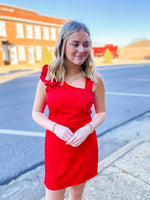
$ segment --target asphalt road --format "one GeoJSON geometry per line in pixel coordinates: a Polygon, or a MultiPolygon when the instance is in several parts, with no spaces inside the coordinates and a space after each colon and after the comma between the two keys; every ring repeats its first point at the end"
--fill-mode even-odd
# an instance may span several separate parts
{"type": "MultiPolygon", "coordinates": [[[[35,73],[24,77],[18,78],[2,84],[0,84],[0,185],[8,182],[14,178],[44,162],[44,129],[40,128],[31,118],[31,114],[34,97],[37,83],[39,79],[39,73],[35,73]]],[[[150,111],[150,64],[135,64],[133,65],[122,65],[99,67],[97,69],[102,75],[104,79],[106,88],[106,100],[107,116],[105,121],[97,130],[97,135],[99,136],[104,134],[111,130],[136,118],[146,112],[150,111]]]]}

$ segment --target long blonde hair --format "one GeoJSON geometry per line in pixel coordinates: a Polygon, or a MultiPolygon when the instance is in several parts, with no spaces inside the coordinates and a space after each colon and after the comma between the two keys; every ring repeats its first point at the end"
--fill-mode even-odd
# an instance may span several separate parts
{"type": "MultiPolygon", "coordinates": [[[[65,46],[67,40],[70,34],[75,33],[73,32],[82,31],[80,30],[87,32],[90,38],[90,33],[86,25],[82,23],[75,21],[71,20],[71,21],[66,22],[63,26],[60,32],[55,48],[55,60],[51,63],[49,64],[48,71],[46,78],[47,80],[51,80],[51,82],[54,78],[56,81],[57,82],[61,81],[62,82],[64,81],[65,73],[65,60],[64,56],[65,46]]],[[[92,55],[92,51],[90,47],[90,51],[89,55],[81,67],[83,72],[85,76],[86,77],[90,78],[92,81],[97,82],[95,75],[96,68],[95,68],[93,59],[92,55]]]]}

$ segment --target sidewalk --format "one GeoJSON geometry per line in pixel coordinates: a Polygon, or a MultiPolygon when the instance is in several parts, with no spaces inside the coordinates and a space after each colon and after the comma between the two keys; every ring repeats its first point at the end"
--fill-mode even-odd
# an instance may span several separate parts
{"type": "Polygon", "coordinates": [[[150,140],[135,140],[124,147],[118,151],[108,157],[99,163],[99,172],[98,176],[89,181],[86,186],[84,194],[84,200],[150,200],[150,140]]]}
{"type": "Polygon", "coordinates": [[[0,67],[0,84],[3,83],[4,83],[11,80],[15,78],[17,78],[28,75],[35,72],[40,72],[42,67],[39,65],[36,64],[32,65],[12,65],[0,67]]]}

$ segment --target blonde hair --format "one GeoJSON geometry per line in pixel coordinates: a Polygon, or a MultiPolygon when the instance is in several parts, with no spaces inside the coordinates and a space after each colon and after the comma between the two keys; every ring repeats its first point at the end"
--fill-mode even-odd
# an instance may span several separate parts
{"type": "MultiPolygon", "coordinates": [[[[57,83],[61,81],[63,83],[65,75],[65,61],[64,54],[66,41],[67,41],[69,36],[73,33],[81,30],[87,32],[90,38],[90,33],[87,27],[87,26],[82,23],[71,20],[71,21],[66,22],[63,26],[60,32],[55,48],[55,60],[50,64],[48,68],[48,72],[46,78],[47,80],[51,80],[55,79],[57,83]]],[[[95,67],[92,55],[91,47],[89,55],[83,64],[81,65],[82,71],[85,76],[86,77],[90,78],[92,81],[97,82],[95,75],[96,68],[95,67]]]]}

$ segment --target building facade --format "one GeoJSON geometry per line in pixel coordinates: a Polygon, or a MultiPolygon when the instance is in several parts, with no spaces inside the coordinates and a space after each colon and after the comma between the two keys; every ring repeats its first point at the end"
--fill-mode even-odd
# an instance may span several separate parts
{"type": "Polygon", "coordinates": [[[118,49],[118,53],[120,58],[136,59],[150,59],[150,47],[123,47],[125,48],[120,48],[118,49]]]}
{"type": "Polygon", "coordinates": [[[43,50],[47,48],[53,56],[54,51],[54,47],[56,43],[60,30],[64,23],[70,19],[64,19],[52,17],[41,15],[37,12],[11,6],[2,4],[0,4],[0,65],[11,64],[40,63],[43,50]]]}

